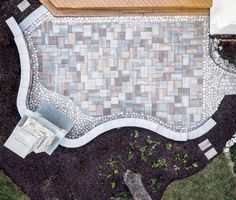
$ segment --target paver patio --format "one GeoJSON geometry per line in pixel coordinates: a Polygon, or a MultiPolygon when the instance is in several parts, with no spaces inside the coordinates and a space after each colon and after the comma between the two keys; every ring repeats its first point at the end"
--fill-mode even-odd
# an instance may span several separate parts
{"type": "Polygon", "coordinates": [[[101,116],[119,112],[136,112],[151,115],[178,126],[190,126],[202,121],[203,77],[203,50],[204,40],[207,36],[204,32],[204,25],[205,21],[197,21],[169,22],[165,20],[162,22],[152,22],[148,19],[147,22],[105,23],[87,23],[70,25],[62,23],[54,23],[50,21],[45,22],[34,30],[31,35],[39,58],[39,80],[45,87],[62,95],[69,96],[80,108],[84,113],[94,116],[101,116]]]}

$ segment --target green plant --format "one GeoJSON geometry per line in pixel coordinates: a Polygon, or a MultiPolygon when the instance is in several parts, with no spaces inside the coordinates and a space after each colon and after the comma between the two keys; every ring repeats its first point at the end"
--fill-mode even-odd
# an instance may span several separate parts
{"type": "Polygon", "coordinates": [[[169,151],[173,150],[172,149],[172,145],[173,144],[170,143],[166,144],[166,149],[169,151]]]}
{"type": "Polygon", "coordinates": [[[117,199],[122,200],[133,200],[133,198],[130,192],[128,191],[124,191],[126,192],[122,192],[115,194],[114,198],[115,196],[115,199],[119,200],[117,199]]]}
{"type": "Polygon", "coordinates": [[[116,156],[116,157],[118,161],[122,161],[123,159],[122,155],[120,155],[116,156]]]}
{"type": "Polygon", "coordinates": [[[153,178],[152,177],[151,182],[149,188],[152,193],[156,193],[158,190],[160,186],[158,180],[153,178]]]}
{"type": "Polygon", "coordinates": [[[132,152],[130,151],[129,150],[128,156],[128,160],[132,160],[134,156],[132,152]]]}
{"type": "Polygon", "coordinates": [[[181,160],[181,158],[180,154],[176,154],[174,160],[181,160]]]}
{"type": "Polygon", "coordinates": [[[135,138],[136,140],[139,136],[139,133],[136,129],[135,131],[131,133],[131,136],[135,138]]]}
{"type": "Polygon", "coordinates": [[[113,172],[109,172],[111,173],[108,173],[106,177],[109,179],[113,176],[113,172]]]}
{"type": "Polygon", "coordinates": [[[112,176],[115,176],[119,174],[119,173],[118,169],[114,169],[109,173],[108,173],[106,177],[109,179],[114,177],[112,176]]]}
{"type": "Polygon", "coordinates": [[[191,165],[195,168],[199,167],[198,166],[198,164],[196,162],[191,165]]]}
{"type": "Polygon", "coordinates": [[[151,168],[155,168],[153,169],[160,168],[167,167],[167,163],[166,159],[157,159],[157,160],[152,162],[151,168]]]}
{"type": "Polygon", "coordinates": [[[116,186],[116,183],[113,179],[111,184],[112,188],[113,190],[116,186]]]}
{"type": "Polygon", "coordinates": [[[115,175],[119,174],[119,173],[118,169],[114,169],[113,174],[115,175]]]}
{"type": "Polygon", "coordinates": [[[112,155],[111,158],[108,159],[107,164],[112,168],[114,168],[117,161],[114,159],[113,159],[112,155]]]}
{"type": "Polygon", "coordinates": [[[156,141],[152,139],[151,138],[148,134],[146,141],[148,145],[153,145],[154,144],[158,145],[161,143],[156,141]]]}
{"type": "Polygon", "coordinates": [[[48,197],[47,200],[60,200],[58,198],[54,197],[48,197]]]}
{"type": "Polygon", "coordinates": [[[140,157],[141,161],[142,161],[146,162],[147,160],[146,155],[145,157],[146,149],[147,148],[145,145],[144,147],[140,147],[139,149],[140,153],[140,157]]]}
{"type": "Polygon", "coordinates": [[[175,172],[179,171],[180,169],[180,167],[176,165],[173,166],[175,172]]]}
{"type": "Polygon", "coordinates": [[[132,150],[136,149],[135,148],[136,141],[134,142],[130,142],[129,145],[132,150]]]}

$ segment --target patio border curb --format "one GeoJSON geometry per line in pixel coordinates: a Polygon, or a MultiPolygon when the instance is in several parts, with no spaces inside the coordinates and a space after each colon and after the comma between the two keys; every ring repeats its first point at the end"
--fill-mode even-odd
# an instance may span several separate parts
{"type": "Polygon", "coordinates": [[[118,128],[125,127],[137,127],[146,129],[154,132],[169,139],[176,141],[185,141],[195,139],[203,135],[213,128],[216,124],[216,122],[211,118],[198,128],[192,131],[181,133],[176,132],[159,125],[153,122],[144,119],[130,118],[121,118],[123,119],[118,119],[107,122],[95,127],[87,133],[84,135],[76,139],[72,139],[66,138],[63,139],[60,145],[64,147],[71,148],[75,148],[80,147],[88,143],[94,139],[95,138],[107,131],[118,128]]]}
{"type": "Polygon", "coordinates": [[[31,25],[39,18],[43,15],[48,12],[48,10],[45,6],[41,5],[40,7],[35,10],[24,19],[19,25],[19,26],[23,33],[30,25],[31,25]]]}
{"type": "Polygon", "coordinates": [[[28,92],[30,88],[31,78],[31,74],[30,61],[29,54],[26,42],[23,35],[22,31],[20,27],[14,18],[15,17],[11,17],[6,20],[6,22],[12,33],[14,37],[14,40],[16,44],[18,50],[20,61],[21,74],[20,81],[20,85],[18,90],[17,99],[17,108],[20,115],[22,118],[28,109],[27,106],[27,101],[28,92]]]}

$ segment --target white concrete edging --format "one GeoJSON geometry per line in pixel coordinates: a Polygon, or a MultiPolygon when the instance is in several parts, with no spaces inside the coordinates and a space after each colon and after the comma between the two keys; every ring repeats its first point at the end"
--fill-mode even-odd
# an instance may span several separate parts
{"type": "Polygon", "coordinates": [[[25,41],[23,33],[31,24],[35,22],[35,20],[42,16],[43,15],[48,12],[47,8],[46,7],[42,5],[34,11],[28,16],[18,25],[18,24],[14,18],[15,17],[11,17],[5,21],[13,34],[15,43],[16,43],[19,55],[21,68],[21,75],[20,84],[17,97],[17,108],[19,113],[22,118],[27,111],[27,103],[28,91],[30,87],[31,79],[31,74],[30,59],[26,41],[25,41]]]}
{"type": "Polygon", "coordinates": [[[39,18],[43,15],[48,12],[48,9],[43,5],[40,6],[40,7],[35,10],[22,21],[19,25],[21,30],[24,31],[31,25],[39,18]]]}
{"type": "Polygon", "coordinates": [[[19,113],[22,118],[24,115],[27,111],[27,102],[28,91],[30,87],[30,78],[31,76],[29,52],[28,51],[27,45],[22,32],[14,17],[10,17],[10,18],[6,20],[6,22],[14,36],[14,40],[16,44],[18,51],[20,60],[21,72],[20,84],[17,97],[17,108],[19,113]]]}
{"type": "Polygon", "coordinates": [[[61,145],[68,148],[73,148],[80,147],[88,143],[98,136],[109,130],[122,127],[138,127],[153,131],[169,139],[177,141],[185,141],[189,140],[194,139],[203,135],[213,128],[216,124],[216,122],[211,118],[200,127],[192,131],[183,133],[179,133],[168,129],[153,122],[144,119],[130,118],[121,118],[123,119],[118,119],[106,122],[94,128],[90,131],[84,135],[76,139],[72,139],[66,138],[63,139],[60,145],[61,145]]]}

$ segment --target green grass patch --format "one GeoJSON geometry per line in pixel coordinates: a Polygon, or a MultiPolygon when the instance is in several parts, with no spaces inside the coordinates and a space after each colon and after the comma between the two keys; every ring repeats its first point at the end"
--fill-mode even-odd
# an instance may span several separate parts
{"type": "Polygon", "coordinates": [[[233,169],[236,174],[236,145],[233,145],[230,149],[230,156],[232,160],[232,161],[234,164],[234,169],[233,169]]]}
{"type": "Polygon", "coordinates": [[[220,200],[236,200],[236,178],[234,178],[227,164],[226,158],[222,155],[220,155],[201,172],[183,180],[176,181],[169,185],[163,196],[162,200],[220,200]]]}
{"type": "Polygon", "coordinates": [[[10,178],[5,175],[3,171],[0,170],[0,199],[3,200],[30,200],[30,198],[25,195],[12,181],[10,178]]]}

